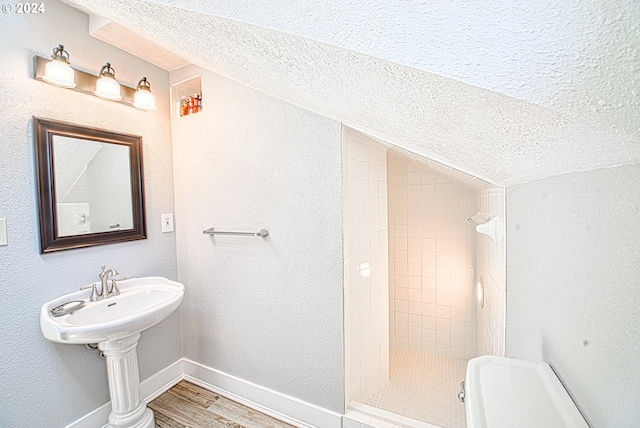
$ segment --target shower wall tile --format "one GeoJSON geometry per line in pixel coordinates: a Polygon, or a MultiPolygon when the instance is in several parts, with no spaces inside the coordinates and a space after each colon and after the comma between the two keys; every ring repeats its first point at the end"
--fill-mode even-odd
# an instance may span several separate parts
{"type": "Polygon", "coordinates": [[[345,319],[346,394],[346,406],[352,400],[363,401],[389,381],[389,318],[388,314],[389,290],[387,180],[386,147],[366,136],[349,128],[343,127],[343,168],[344,250],[345,319]]]}
{"type": "Polygon", "coordinates": [[[477,189],[465,185],[453,177],[446,177],[451,169],[435,170],[427,163],[407,162],[402,156],[388,152],[388,194],[390,290],[389,299],[390,340],[391,345],[460,358],[471,358],[476,356],[476,309],[474,297],[474,288],[476,249],[476,231],[466,223],[466,219],[477,211],[477,189]]]}
{"type": "MultiPolygon", "coordinates": [[[[478,234],[477,249],[478,282],[481,277],[484,284],[484,308],[478,307],[477,338],[477,349],[478,355],[487,355],[505,356],[505,268],[506,264],[505,253],[505,238],[496,244],[492,239],[485,235],[478,234]]],[[[479,212],[505,219],[505,197],[503,188],[494,188],[480,192],[478,199],[479,212]]]]}

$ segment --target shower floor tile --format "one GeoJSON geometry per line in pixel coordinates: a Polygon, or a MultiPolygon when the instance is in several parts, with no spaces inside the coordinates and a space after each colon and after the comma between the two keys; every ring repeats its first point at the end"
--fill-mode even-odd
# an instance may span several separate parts
{"type": "Polygon", "coordinates": [[[465,405],[458,400],[457,395],[460,389],[460,382],[464,380],[466,371],[467,360],[433,354],[402,348],[390,348],[390,381],[363,403],[369,406],[445,428],[466,428],[465,405]]]}

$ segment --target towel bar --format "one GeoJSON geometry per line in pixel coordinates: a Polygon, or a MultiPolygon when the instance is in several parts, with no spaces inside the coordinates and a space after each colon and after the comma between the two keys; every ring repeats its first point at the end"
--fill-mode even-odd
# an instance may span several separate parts
{"type": "Polygon", "coordinates": [[[214,228],[210,228],[203,231],[203,234],[216,235],[223,235],[246,236],[251,236],[260,237],[264,238],[268,236],[269,232],[263,228],[257,232],[242,232],[226,231],[222,231],[214,230],[214,228]]]}

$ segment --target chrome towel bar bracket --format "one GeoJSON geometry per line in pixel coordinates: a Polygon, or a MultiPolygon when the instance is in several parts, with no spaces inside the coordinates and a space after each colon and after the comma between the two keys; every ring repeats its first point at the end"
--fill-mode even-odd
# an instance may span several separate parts
{"type": "Polygon", "coordinates": [[[268,230],[262,229],[257,232],[242,232],[226,231],[222,231],[214,230],[214,228],[210,228],[203,231],[203,234],[216,235],[222,235],[245,236],[250,236],[266,238],[269,234],[268,230]]]}

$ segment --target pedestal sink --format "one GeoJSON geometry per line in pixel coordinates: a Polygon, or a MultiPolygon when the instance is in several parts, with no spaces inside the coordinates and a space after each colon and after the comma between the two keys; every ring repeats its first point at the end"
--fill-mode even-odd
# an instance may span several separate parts
{"type": "Polygon", "coordinates": [[[105,354],[112,409],[109,418],[109,427],[118,428],[155,428],[154,414],[139,397],[139,376],[136,347],[142,331],[158,323],[166,318],[178,308],[184,296],[184,285],[161,277],[145,277],[118,281],[117,285],[121,294],[93,302],[89,301],[89,291],[79,291],[62,296],[44,304],[40,313],[40,325],[44,337],[57,343],[76,344],[98,344],[98,348],[105,354]],[[66,303],[79,300],[87,300],[83,306],[69,314],[55,317],[50,311],[66,303]]]}

